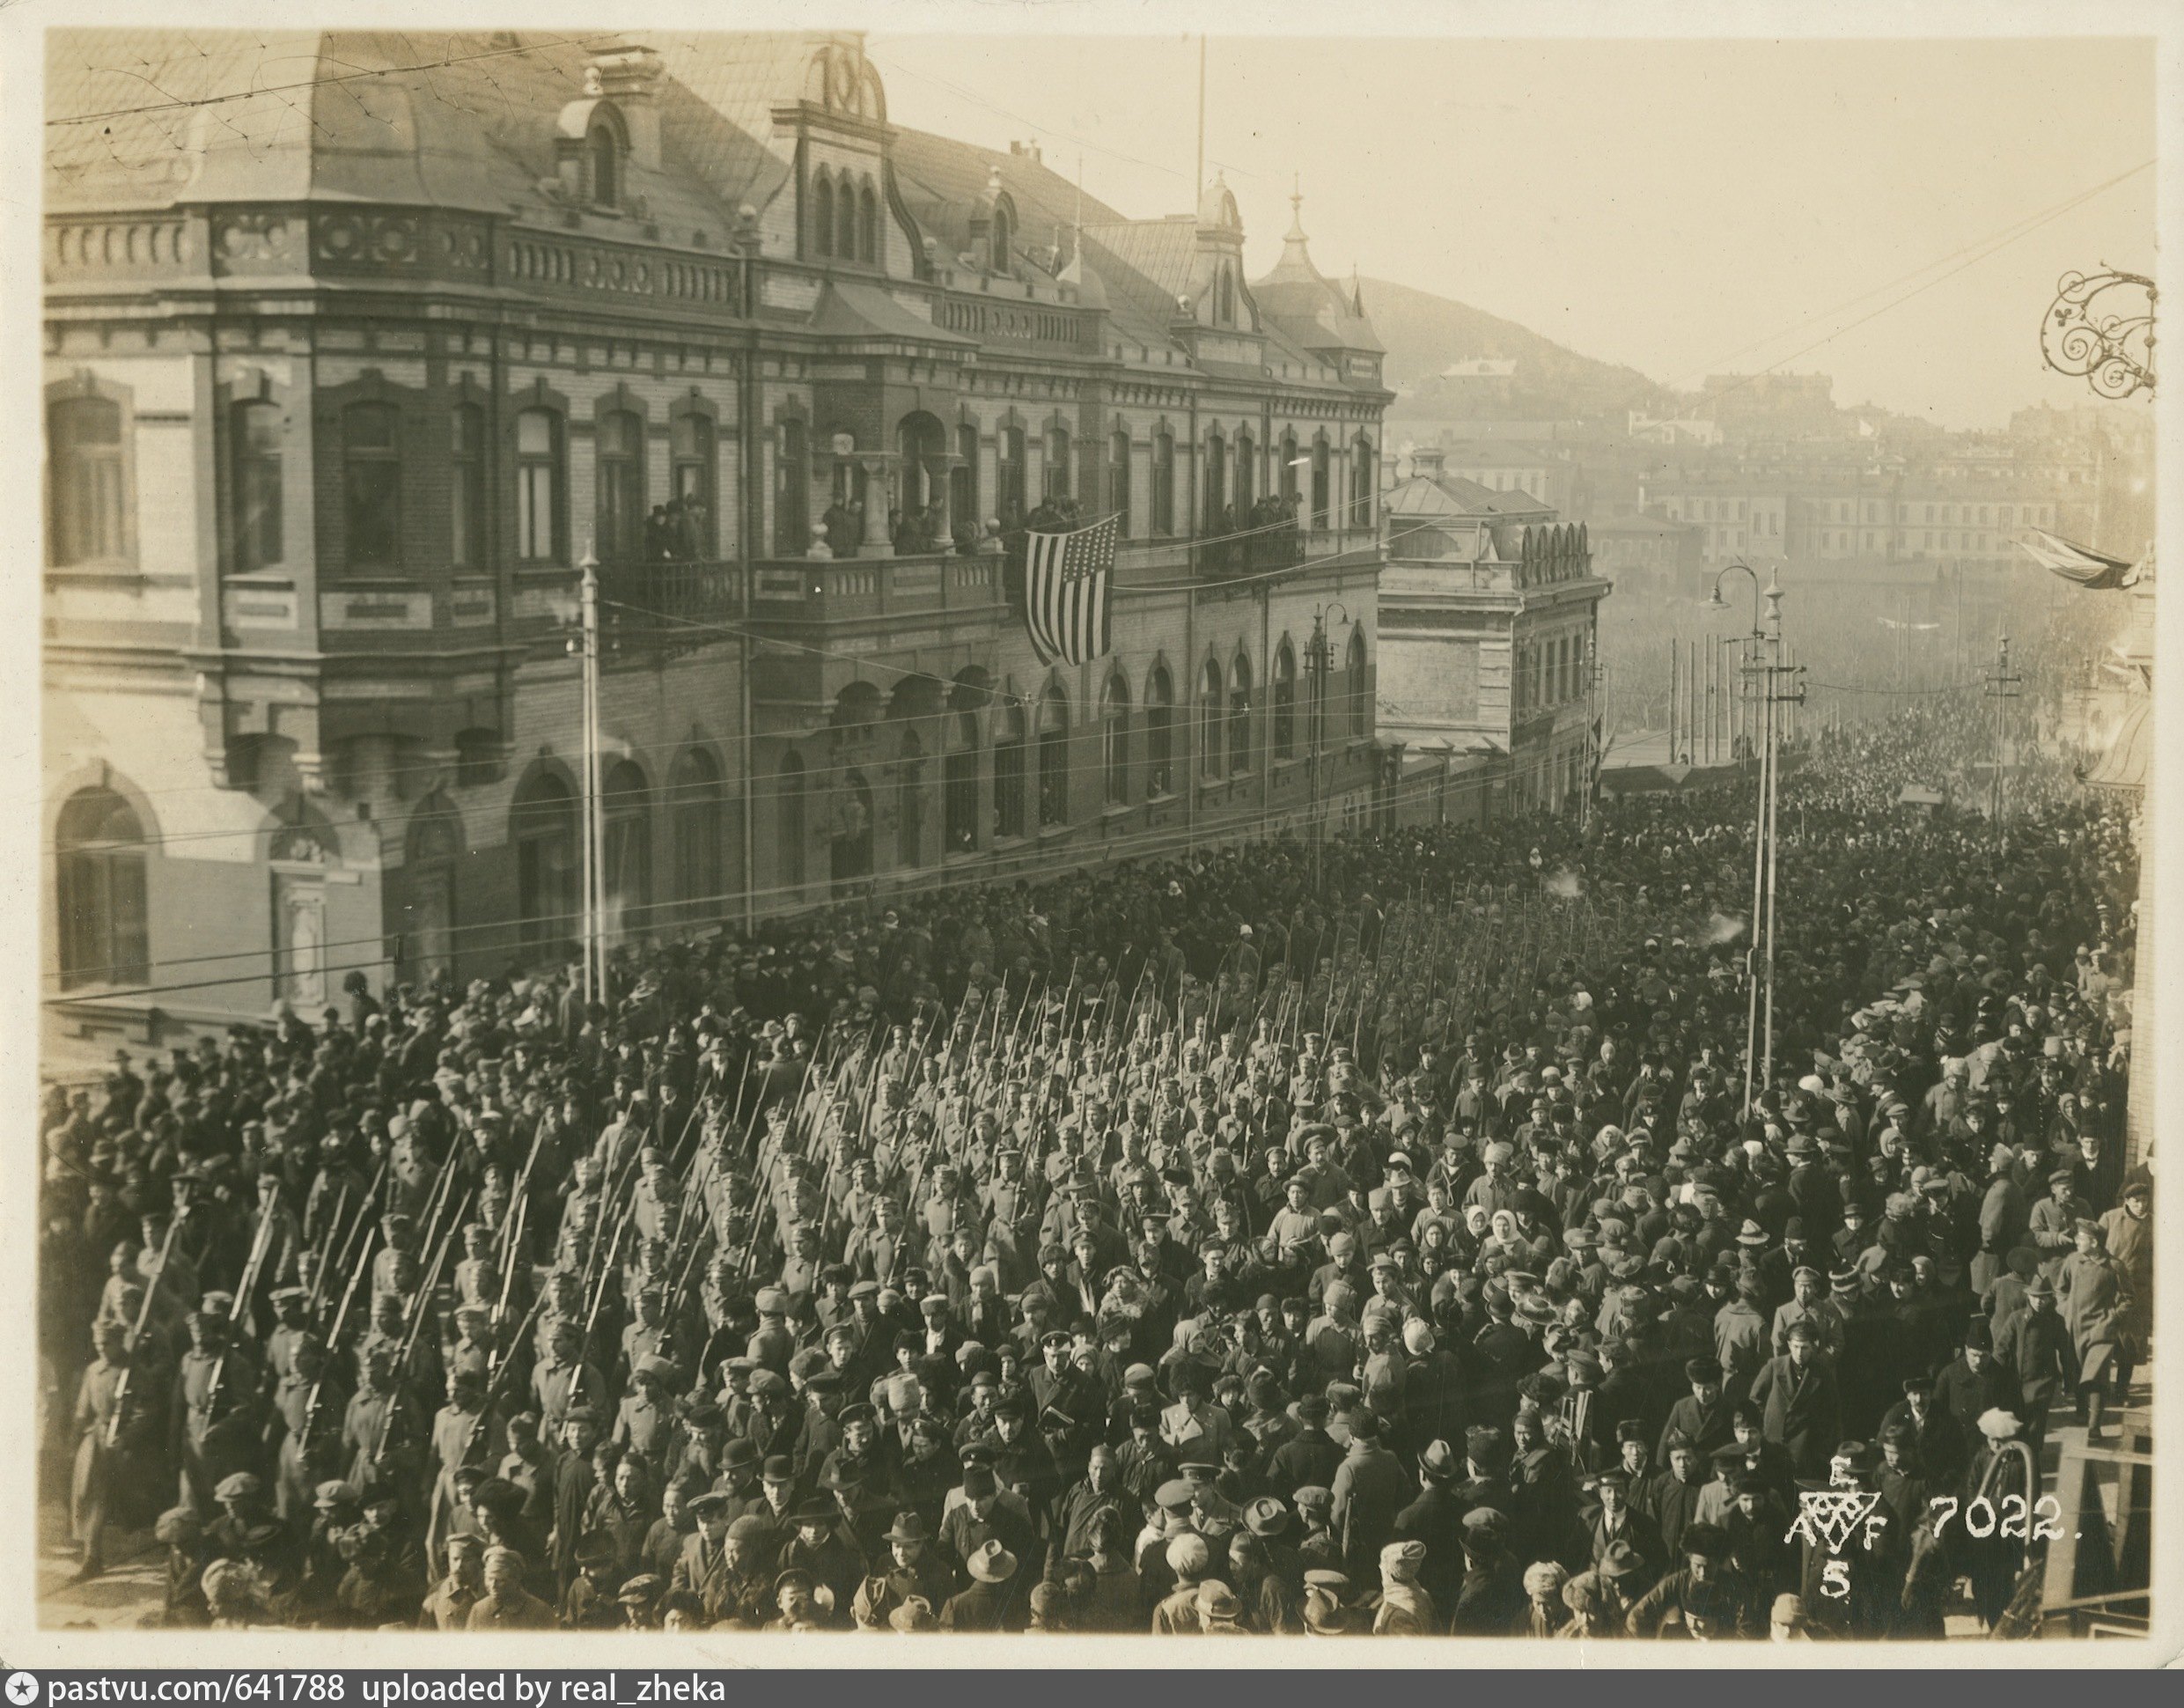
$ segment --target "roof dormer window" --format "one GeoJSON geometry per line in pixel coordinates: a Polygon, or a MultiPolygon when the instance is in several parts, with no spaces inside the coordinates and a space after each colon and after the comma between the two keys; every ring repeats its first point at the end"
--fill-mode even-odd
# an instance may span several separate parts
{"type": "Polygon", "coordinates": [[[585,140],[589,197],[592,205],[607,210],[621,205],[623,188],[623,142],[614,122],[603,110],[595,119],[585,140]]]}

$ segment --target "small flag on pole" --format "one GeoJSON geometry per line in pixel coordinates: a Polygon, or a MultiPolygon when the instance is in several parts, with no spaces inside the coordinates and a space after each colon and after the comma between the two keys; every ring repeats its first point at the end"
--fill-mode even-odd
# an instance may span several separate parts
{"type": "Polygon", "coordinates": [[[2140,579],[2143,564],[2103,555],[2035,527],[2019,543],[2034,561],[2065,579],[2094,590],[2116,590],[2135,586],[2140,579]]]}
{"type": "Polygon", "coordinates": [[[1115,556],[1120,518],[1112,517],[1087,527],[1064,534],[1032,532],[1026,535],[1026,618],[1028,633],[1043,663],[1084,664],[1110,651],[1111,579],[1115,556]]]}

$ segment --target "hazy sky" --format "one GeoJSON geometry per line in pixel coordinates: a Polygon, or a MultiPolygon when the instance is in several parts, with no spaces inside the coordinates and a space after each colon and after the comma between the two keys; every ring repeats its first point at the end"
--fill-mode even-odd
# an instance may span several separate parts
{"type": "MultiPolygon", "coordinates": [[[[1300,173],[1313,256],[1330,275],[1360,270],[1447,295],[1673,385],[1772,364],[1833,374],[1838,403],[1871,401],[1955,425],[1999,424],[2019,404],[2084,401],[2085,387],[2042,371],[2036,333],[2060,273],[2099,263],[2151,272],[2157,173],[2143,170],[1947,278],[1939,276],[1997,237],[2155,157],[2154,61],[2149,44],[2127,40],[1841,42],[1224,39],[1209,48],[1206,148],[1239,199],[1254,273],[1278,256],[1293,173],[1300,173]]],[[[1053,166],[1128,215],[1152,217],[1188,208],[1197,110],[1196,38],[902,36],[875,30],[867,45],[886,77],[893,120],[993,146],[1036,136],[1053,166]]]]}

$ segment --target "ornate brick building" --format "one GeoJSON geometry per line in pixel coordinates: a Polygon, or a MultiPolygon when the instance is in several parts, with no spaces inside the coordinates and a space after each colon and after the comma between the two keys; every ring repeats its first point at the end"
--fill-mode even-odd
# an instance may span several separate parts
{"type": "Polygon", "coordinates": [[[1393,769],[1373,731],[1381,353],[1360,305],[1319,276],[1299,232],[1268,280],[1246,280],[1235,200],[1217,181],[1188,215],[1135,221],[1077,195],[1026,147],[1003,155],[890,125],[881,79],[854,35],[455,36],[57,32],[49,40],[47,269],[46,985],[59,1034],[141,1039],[330,998],[352,968],[378,983],[447,968],[463,975],[566,955],[578,913],[583,725],[569,634],[581,559],[598,556],[610,645],[602,692],[604,874],[621,937],[1114,857],[1383,806],[1393,769]],[[1013,603],[1011,537],[1042,500],[1122,518],[1112,654],[1082,668],[1042,666],[1013,603]]]}

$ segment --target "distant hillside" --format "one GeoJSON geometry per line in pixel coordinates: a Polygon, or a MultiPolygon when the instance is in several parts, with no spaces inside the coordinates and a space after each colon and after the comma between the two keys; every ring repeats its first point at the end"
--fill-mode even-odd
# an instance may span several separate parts
{"type": "Polygon", "coordinates": [[[1390,410],[1391,418],[1440,419],[1466,415],[1545,419],[1621,414],[1629,409],[1653,409],[1667,400],[1667,391],[1633,369],[1587,358],[1515,323],[1446,298],[1388,281],[1362,279],[1365,309],[1387,352],[1386,372],[1390,387],[1402,394],[1390,410]],[[1517,367],[1509,378],[1444,379],[1443,371],[1460,360],[1480,357],[1513,359],[1517,367]]]}

